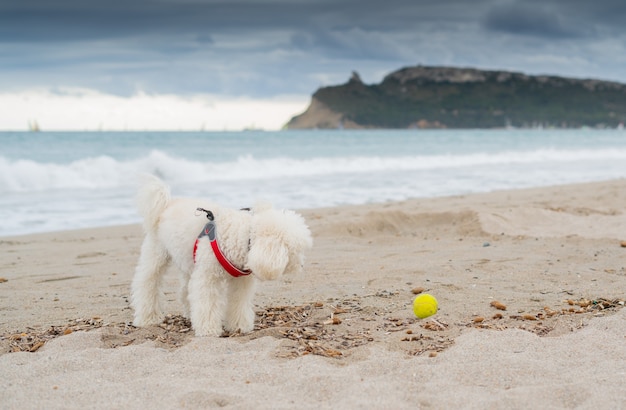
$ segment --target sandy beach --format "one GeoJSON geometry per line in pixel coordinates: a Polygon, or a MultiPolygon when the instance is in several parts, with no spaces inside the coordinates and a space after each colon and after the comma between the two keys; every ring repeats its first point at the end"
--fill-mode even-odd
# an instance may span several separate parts
{"type": "Polygon", "coordinates": [[[196,338],[177,301],[177,274],[168,273],[167,311],[170,315],[161,326],[139,329],[130,325],[129,289],[142,238],[140,225],[121,226],[0,238],[0,407],[4,409],[80,409],[201,408],[264,409],[535,408],[626,408],[626,187],[626,179],[605,182],[301,211],[315,236],[303,274],[261,283],[255,300],[257,319],[253,333],[219,338],[196,338]],[[410,307],[419,292],[431,293],[440,301],[437,315],[417,320],[410,307]]]}

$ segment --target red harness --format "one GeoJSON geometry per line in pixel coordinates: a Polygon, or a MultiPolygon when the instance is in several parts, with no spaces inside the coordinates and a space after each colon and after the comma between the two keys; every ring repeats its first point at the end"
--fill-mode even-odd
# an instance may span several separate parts
{"type": "Polygon", "coordinates": [[[207,217],[209,221],[205,226],[194,243],[193,256],[194,264],[196,261],[196,254],[199,240],[204,236],[208,236],[213,253],[220,264],[231,276],[236,277],[246,276],[252,273],[250,270],[241,270],[231,263],[225,256],[221,250],[218,243],[216,233],[216,224],[215,224],[212,212],[199,208],[197,209],[207,213],[207,217]]]}

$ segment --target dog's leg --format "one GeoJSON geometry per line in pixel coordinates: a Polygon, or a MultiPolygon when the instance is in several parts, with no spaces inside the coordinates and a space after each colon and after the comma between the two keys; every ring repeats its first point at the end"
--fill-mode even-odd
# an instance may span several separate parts
{"type": "Polygon", "coordinates": [[[167,251],[162,247],[153,235],[147,234],[142,245],[140,257],[131,286],[131,304],[134,309],[134,319],[133,324],[140,327],[157,324],[161,323],[164,317],[162,306],[162,297],[161,293],[162,278],[169,259],[167,251]]]}
{"type": "Polygon", "coordinates": [[[189,319],[190,315],[190,311],[188,290],[189,288],[190,273],[180,270],[180,281],[179,296],[179,300],[183,307],[183,316],[189,319]]]}
{"type": "Polygon", "coordinates": [[[224,315],[226,305],[225,301],[227,288],[227,283],[223,273],[220,268],[210,269],[203,269],[202,264],[198,263],[192,272],[189,282],[188,294],[190,309],[190,317],[196,336],[220,336],[222,333],[222,322],[224,315]]]}
{"type": "Polygon", "coordinates": [[[230,280],[228,291],[228,302],[226,317],[225,327],[227,331],[232,332],[240,331],[243,333],[247,333],[253,330],[255,315],[253,307],[253,298],[256,287],[256,279],[251,276],[235,278],[230,280]]]}

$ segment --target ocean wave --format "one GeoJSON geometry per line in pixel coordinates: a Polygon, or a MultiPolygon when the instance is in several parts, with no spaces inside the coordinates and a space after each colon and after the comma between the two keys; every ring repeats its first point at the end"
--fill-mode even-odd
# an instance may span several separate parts
{"type": "Polygon", "coordinates": [[[171,184],[184,184],[215,181],[246,181],[301,177],[324,177],[352,173],[375,173],[448,169],[494,165],[503,165],[597,161],[626,161],[626,149],[601,148],[572,150],[544,149],[529,151],[506,151],[491,153],[483,152],[459,154],[403,156],[367,156],[321,157],[302,159],[285,157],[259,158],[248,155],[239,157],[235,160],[222,162],[209,158],[205,162],[174,156],[156,149],[143,157],[127,160],[122,160],[107,156],[90,157],[67,163],[50,163],[27,160],[11,160],[0,156],[0,192],[29,192],[70,189],[101,189],[127,187],[135,184],[136,176],[142,173],[151,173],[159,176],[171,184]]]}

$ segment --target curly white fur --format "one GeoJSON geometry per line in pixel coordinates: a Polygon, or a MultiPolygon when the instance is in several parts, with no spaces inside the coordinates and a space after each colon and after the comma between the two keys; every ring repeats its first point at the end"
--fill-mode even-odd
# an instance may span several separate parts
{"type": "Polygon", "coordinates": [[[181,271],[180,300],[197,336],[220,336],[224,328],[228,332],[250,332],[254,326],[253,298],[257,280],[273,280],[285,273],[297,272],[302,269],[304,259],[303,252],[312,246],[311,234],[302,216],[290,210],[277,210],[266,204],[259,204],[249,211],[229,209],[208,201],[188,198],[172,198],[168,187],[155,176],[145,176],[137,197],[139,213],[142,217],[145,234],[138,263],[131,287],[131,303],[134,309],[134,326],[145,326],[159,324],[165,319],[162,307],[162,277],[171,263],[181,271]],[[235,266],[253,271],[251,275],[236,278],[229,275],[221,266],[214,255],[208,238],[204,237],[198,241],[195,264],[193,258],[193,248],[197,237],[208,220],[195,209],[199,207],[210,210],[214,213],[220,247],[225,255],[235,266]]]}

